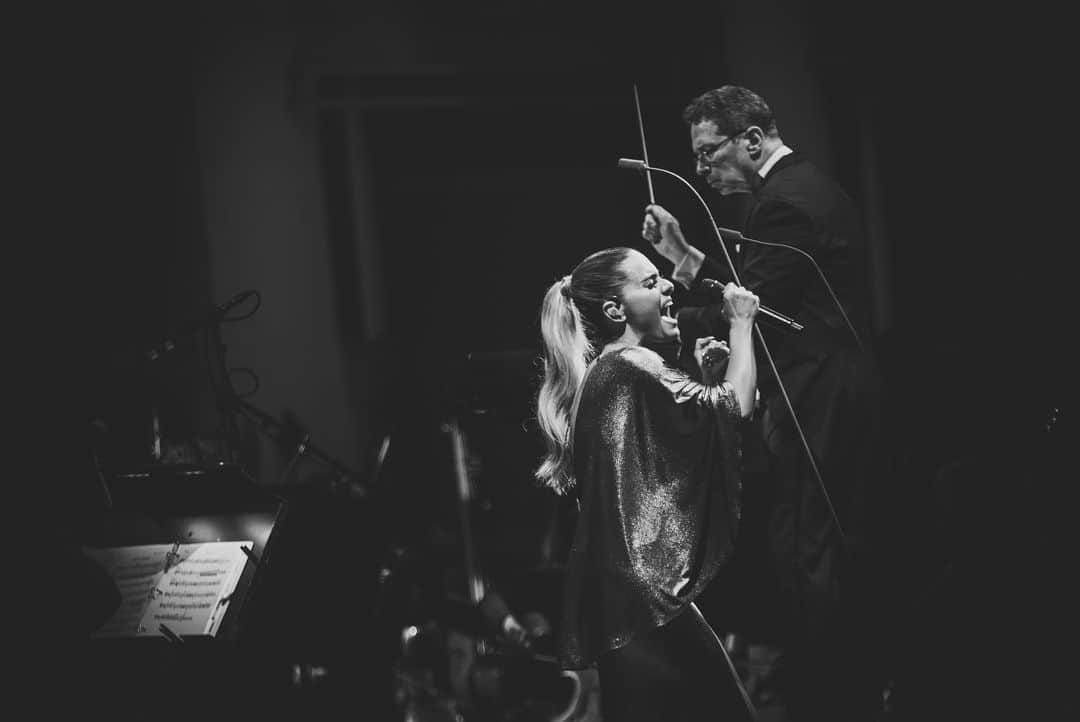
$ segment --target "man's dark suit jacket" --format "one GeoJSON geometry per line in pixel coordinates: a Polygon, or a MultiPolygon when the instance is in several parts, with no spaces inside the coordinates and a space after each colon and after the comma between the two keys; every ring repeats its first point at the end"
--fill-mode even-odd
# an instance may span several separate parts
{"type": "MultiPolygon", "coordinates": [[[[759,315],[758,322],[817,463],[845,534],[852,540],[862,535],[865,485],[870,484],[879,408],[879,381],[871,354],[862,351],[812,263],[799,252],[743,241],[735,258],[741,284],[758,295],[762,304],[796,319],[806,328],[798,334],[772,327],[759,315]]],[[[742,232],[746,238],[795,246],[814,257],[865,345],[870,343],[868,277],[862,221],[852,199],[834,182],[796,152],[779,159],[758,188],[742,232]]],[[[777,479],[769,522],[769,540],[780,567],[800,570],[800,580],[791,580],[801,597],[809,587],[825,606],[838,596],[835,552],[837,536],[817,485],[806,464],[804,451],[761,345],[755,349],[762,405],[760,429],[777,479]]],[[[718,305],[682,308],[678,314],[684,344],[693,345],[693,338],[709,334],[726,339],[727,329],[718,305]]],[[[722,255],[708,254],[689,292],[692,302],[703,277],[725,282],[733,280],[722,255]]]]}

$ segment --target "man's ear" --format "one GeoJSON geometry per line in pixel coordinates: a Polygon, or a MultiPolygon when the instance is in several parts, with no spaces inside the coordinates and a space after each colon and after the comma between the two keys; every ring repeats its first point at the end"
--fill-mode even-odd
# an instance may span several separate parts
{"type": "Polygon", "coordinates": [[[625,322],[626,318],[622,305],[613,300],[607,300],[602,306],[602,311],[607,319],[613,322],[618,323],[625,322]]]}
{"type": "Polygon", "coordinates": [[[747,152],[753,157],[761,152],[765,135],[763,130],[759,126],[753,125],[748,127],[745,132],[745,136],[747,140],[747,152]]]}

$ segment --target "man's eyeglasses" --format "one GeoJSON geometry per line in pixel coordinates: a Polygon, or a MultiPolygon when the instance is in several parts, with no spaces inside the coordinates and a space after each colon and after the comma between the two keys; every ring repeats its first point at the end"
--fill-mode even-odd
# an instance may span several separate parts
{"type": "Polygon", "coordinates": [[[732,134],[725,139],[717,143],[703,145],[699,150],[694,153],[694,158],[695,164],[707,164],[711,157],[725,145],[730,142],[743,133],[748,129],[743,129],[732,134]]]}

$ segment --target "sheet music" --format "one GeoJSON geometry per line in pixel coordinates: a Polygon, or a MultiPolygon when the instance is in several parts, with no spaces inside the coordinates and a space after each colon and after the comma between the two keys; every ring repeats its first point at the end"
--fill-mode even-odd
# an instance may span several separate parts
{"type": "Polygon", "coordinates": [[[233,541],[186,544],[160,544],[85,550],[102,565],[115,580],[123,601],[113,616],[95,633],[94,637],[161,636],[161,623],[176,635],[216,635],[247,560],[241,547],[253,548],[253,541],[233,541]]]}

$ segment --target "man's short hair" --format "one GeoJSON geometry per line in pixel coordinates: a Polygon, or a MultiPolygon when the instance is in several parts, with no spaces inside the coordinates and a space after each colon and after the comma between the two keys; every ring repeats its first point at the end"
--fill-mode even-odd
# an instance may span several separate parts
{"type": "Polygon", "coordinates": [[[723,135],[732,135],[754,125],[758,126],[769,135],[776,135],[778,131],[773,112],[763,98],[749,89],[732,85],[727,85],[705,92],[692,100],[683,111],[683,120],[691,126],[704,121],[712,121],[723,135]]]}

